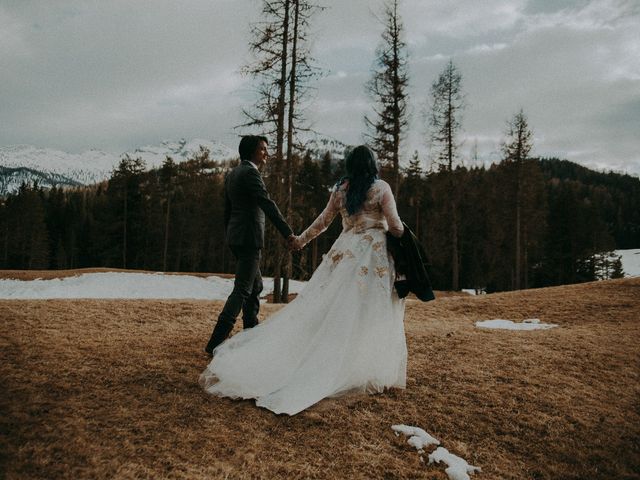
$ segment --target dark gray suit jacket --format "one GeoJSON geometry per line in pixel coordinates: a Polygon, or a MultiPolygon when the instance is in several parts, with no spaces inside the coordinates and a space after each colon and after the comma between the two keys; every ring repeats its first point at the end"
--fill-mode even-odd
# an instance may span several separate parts
{"type": "Polygon", "coordinates": [[[224,221],[228,246],[234,246],[256,248],[264,248],[265,214],[285,239],[293,233],[277,207],[266,191],[265,185],[259,172],[250,162],[244,160],[228,174],[225,180],[225,210],[224,221]]]}

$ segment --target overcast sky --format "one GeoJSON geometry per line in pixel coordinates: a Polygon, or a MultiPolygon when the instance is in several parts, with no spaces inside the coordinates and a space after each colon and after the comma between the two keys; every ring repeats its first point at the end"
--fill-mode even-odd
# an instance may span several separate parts
{"type": "MultiPolygon", "coordinates": [[[[259,20],[259,0],[55,0],[0,0],[0,145],[29,144],[75,152],[96,148],[117,153],[140,146],[180,137],[219,140],[235,148],[238,133],[232,128],[242,121],[240,110],[252,104],[252,80],[241,76],[238,69],[251,58],[247,46],[250,22],[259,20]]],[[[423,161],[428,162],[424,114],[429,87],[451,58],[461,71],[467,107],[464,113],[462,157],[468,157],[476,141],[481,159],[498,161],[507,121],[522,107],[535,134],[533,155],[556,156],[594,167],[640,173],[640,0],[605,0],[403,0],[401,7],[409,53],[411,130],[405,143],[405,158],[417,148],[423,161]]],[[[371,107],[363,85],[370,77],[382,27],[374,14],[380,11],[381,2],[324,0],[325,10],[314,17],[312,51],[325,71],[306,113],[315,130],[351,144],[361,143],[364,129],[363,116],[371,107]]]]}

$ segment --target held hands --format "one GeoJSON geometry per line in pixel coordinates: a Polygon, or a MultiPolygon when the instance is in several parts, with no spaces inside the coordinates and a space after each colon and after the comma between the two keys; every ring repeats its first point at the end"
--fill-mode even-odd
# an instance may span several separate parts
{"type": "Polygon", "coordinates": [[[297,251],[301,249],[303,247],[300,245],[299,238],[298,236],[291,234],[287,239],[287,248],[291,251],[297,251]]]}

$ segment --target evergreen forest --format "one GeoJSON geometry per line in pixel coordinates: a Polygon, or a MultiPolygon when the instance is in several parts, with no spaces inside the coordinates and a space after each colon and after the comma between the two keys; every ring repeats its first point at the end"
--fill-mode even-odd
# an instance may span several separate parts
{"type": "MultiPolygon", "coordinates": [[[[640,179],[633,176],[593,171],[568,161],[551,158],[531,158],[521,162],[504,161],[494,165],[423,171],[417,153],[407,167],[400,169],[399,180],[393,168],[382,168],[381,177],[398,183],[396,199],[400,216],[416,234],[427,251],[431,276],[435,289],[469,288],[489,292],[548,286],[619,277],[623,274],[619,259],[607,253],[617,249],[640,248],[640,179]],[[456,260],[451,255],[451,229],[455,228],[457,241],[456,260]],[[450,268],[455,260],[458,268],[450,268]]],[[[106,182],[86,187],[44,189],[36,185],[23,184],[19,191],[0,200],[0,264],[2,269],[72,269],[90,267],[126,268],[155,271],[233,273],[233,258],[225,244],[223,221],[224,175],[235,163],[213,161],[205,148],[192,158],[178,164],[168,157],[161,168],[148,170],[140,159],[125,157],[106,182]]],[[[308,153],[292,157],[292,226],[298,234],[324,209],[331,187],[343,174],[343,162],[333,160],[329,154],[318,160],[308,153]]],[[[292,258],[292,278],[308,279],[342,229],[338,217],[327,231],[292,258]]],[[[262,269],[263,275],[273,276],[283,239],[268,223],[262,269]]],[[[277,192],[280,176],[263,173],[269,190],[277,192]]]]}

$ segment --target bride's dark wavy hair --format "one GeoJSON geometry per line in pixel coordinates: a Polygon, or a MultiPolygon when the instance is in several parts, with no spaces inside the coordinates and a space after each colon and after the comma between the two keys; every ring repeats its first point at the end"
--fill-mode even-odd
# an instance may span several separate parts
{"type": "Polygon", "coordinates": [[[346,198],[346,209],[349,215],[353,215],[360,210],[366,198],[367,193],[372,184],[378,177],[378,168],[374,152],[367,145],[360,145],[352,150],[348,155],[346,161],[346,175],[339,180],[337,185],[339,186],[348,180],[349,182],[346,198]]]}

